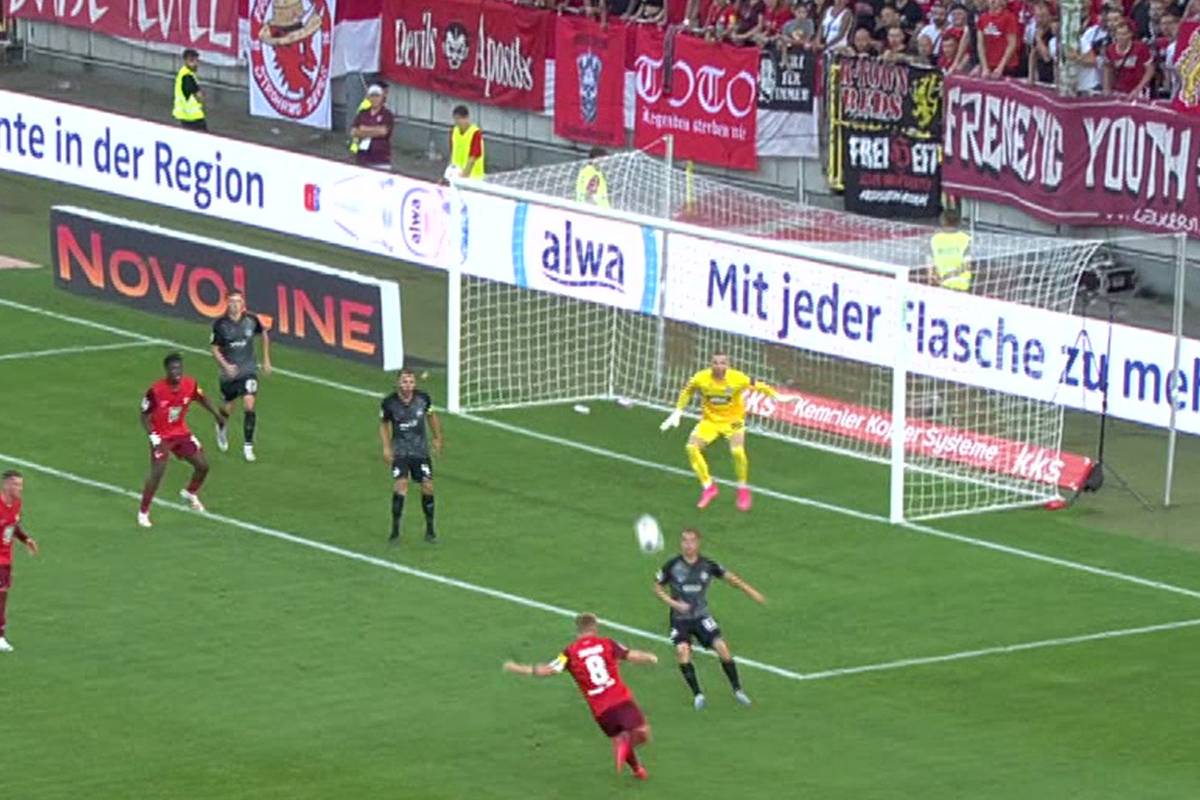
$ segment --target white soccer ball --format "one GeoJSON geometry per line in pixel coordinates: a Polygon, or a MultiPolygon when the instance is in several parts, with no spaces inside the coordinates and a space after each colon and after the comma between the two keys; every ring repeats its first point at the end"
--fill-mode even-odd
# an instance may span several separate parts
{"type": "Polygon", "coordinates": [[[458,179],[462,177],[462,173],[459,167],[452,164],[446,167],[443,174],[446,181],[448,182],[454,179],[458,179]]]}
{"type": "Polygon", "coordinates": [[[644,514],[638,518],[635,524],[635,534],[640,549],[646,553],[656,553],[662,551],[665,546],[661,529],[656,519],[648,514],[644,514]]]}

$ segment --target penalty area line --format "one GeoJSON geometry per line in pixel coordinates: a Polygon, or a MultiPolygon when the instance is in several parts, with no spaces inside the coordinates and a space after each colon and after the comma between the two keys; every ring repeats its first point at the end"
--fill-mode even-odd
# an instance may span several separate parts
{"type": "MultiPolygon", "coordinates": [[[[881,672],[1107,640],[1200,626],[1200,618],[1160,624],[1111,630],[1096,633],[996,646],[933,656],[911,658],[803,673],[736,655],[736,660],[740,665],[796,681],[808,682],[875,672],[881,672]]],[[[573,617],[579,612],[560,606],[405,565],[233,517],[205,511],[197,516],[231,527],[463,591],[568,618],[573,617]]],[[[140,499],[138,492],[82,476],[5,453],[0,453],[0,460],[55,478],[130,499],[140,499]]],[[[601,623],[609,628],[646,640],[670,646],[669,640],[665,637],[603,617],[601,623]]],[[[156,498],[157,506],[191,514],[196,513],[180,503],[156,498]]],[[[707,656],[715,657],[715,653],[702,649],[707,656]]]]}
{"type": "MultiPolygon", "coordinates": [[[[1142,577],[952,532],[913,522],[902,522],[899,526],[914,532],[1097,576],[1200,600],[1200,591],[1142,577]]],[[[651,461],[615,451],[544,433],[490,418],[464,413],[455,417],[505,431],[510,433],[661,472],[692,478],[692,473],[688,470],[651,461]]],[[[151,337],[140,333],[14,301],[0,298],[0,307],[6,307],[143,341],[167,344],[182,351],[210,355],[207,350],[151,337]]],[[[888,526],[892,524],[887,517],[752,485],[753,492],[775,499],[888,526]]],[[[275,374],[361,396],[378,398],[381,392],[284,369],[274,369],[275,374]]],[[[734,485],[729,480],[717,479],[721,484],[734,485]]]]}

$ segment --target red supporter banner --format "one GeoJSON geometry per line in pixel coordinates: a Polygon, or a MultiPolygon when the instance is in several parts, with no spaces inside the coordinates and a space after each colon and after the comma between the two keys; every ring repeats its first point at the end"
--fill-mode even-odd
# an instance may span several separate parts
{"type": "Polygon", "coordinates": [[[624,112],[624,83],[626,48],[626,38],[623,25],[612,23],[605,27],[584,17],[565,15],[558,18],[556,29],[555,91],[554,108],[555,134],[567,139],[617,147],[625,145],[624,112]]]}
{"type": "Polygon", "coordinates": [[[664,136],[670,134],[675,136],[674,157],[725,167],[750,170],[757,169],[756,137],[759,59],[759,48],[732,46],[682,34],[674,37],[671,61],[667,64],[665,36],[657,26],[641,25],[637,31],[635,147],[648,149],[664,136]]]}
{"type": "MultiPolygon", "coordinates": [[[[995,473],[1079,491],[1091,470],[1094,461],[1086,457],[1030,444],[952,428],[924,420],[909,418],[906,429],[906,452],[966,465],[995,473]]],[[[806,428],[821,430],[869,443],[886,446],[890,443],[891,418],[889,413],[817,395],[781,388],[782,399],[773,399],[760,392],[748,392],[746,396],[747,411],[758,416],[806,428]]]]}
{"type": "Polygon", "coordinates": [[[219,53],[236,58],[238,46],[238,0],[141,0],[137,2],[115,2],[108,0],[6,0],[7,13],[13,17],[88,29],[101,34],[152,43],[219,53]]]}
{"type": "Polygon", "coordinates": [[[1076,225],[1128,226],[1155,232],[1183,232],[1200,239],[1200,135],[1193,117],[1173,110],[1167,105],[1102,98],[1065,98],[1012,81],[992,81],[952,76],[946,79],[943,187],[950,193],[1013,206],[1049,222],[1076,225]]]}
{"type": "Polygon", "coordinates": [[[1175,67],[1178,72],[1179,90],[1171,104],[1176,110],[1193,114],[1200,114],[1200,34],[1200,22],[1192,20],[1179,22],[1175,46],[1175,67]]]}
{"type": "Polygon", "coordinates": [[[545,104],[545,60],[554,18],[552,12],[489,0],[384,0],[380,68],[390,81],[488,104],[542,111],[545,104]]]}

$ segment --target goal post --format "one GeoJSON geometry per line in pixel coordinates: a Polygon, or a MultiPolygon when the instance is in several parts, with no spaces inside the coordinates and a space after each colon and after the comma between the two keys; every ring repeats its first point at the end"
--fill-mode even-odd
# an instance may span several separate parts
{"type": "Polygon", "coordinates": [[[718,350],[727,352],[735,366],[778,388],[782,400],[750,394],[748,427],[757,434],[877,463],[889,470],[888,515],[895,522],[1035,504],[1058,497],[1059,487],[1045,467],[1061,450],[1063,408],[1046,343],[1068,335],[1078,275],[1098,243],[976,234],[971,245],[975,286],[969,294],[936,287],[928,279],[929,228],[847,215],[759,195],[677,169],[637,152],[588,161],[607,177],[609,207],[575,201],[580,162],[529,169],[454,185],[468,222],[464,263],[450,273],[448,407],[468,412],[615,398],[666,411],[685,380],[718,350]]]}

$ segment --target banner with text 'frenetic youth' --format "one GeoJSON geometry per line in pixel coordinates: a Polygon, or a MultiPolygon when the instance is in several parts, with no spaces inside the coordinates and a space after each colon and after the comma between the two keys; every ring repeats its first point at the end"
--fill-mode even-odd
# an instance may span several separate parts
{"type": "Polygon", "coordinates": [[[1099,98],[1066,98],[1012,81],[986,81],[955,76],[946,81],[943,185],[954,194],[1010,205],[1049,222],[1076,225],[1128,226],[1156,232],[1186,232],[1191,238],[1200,238],[1200,141],[1194,117],[1164,105],[1099,98]]]}

